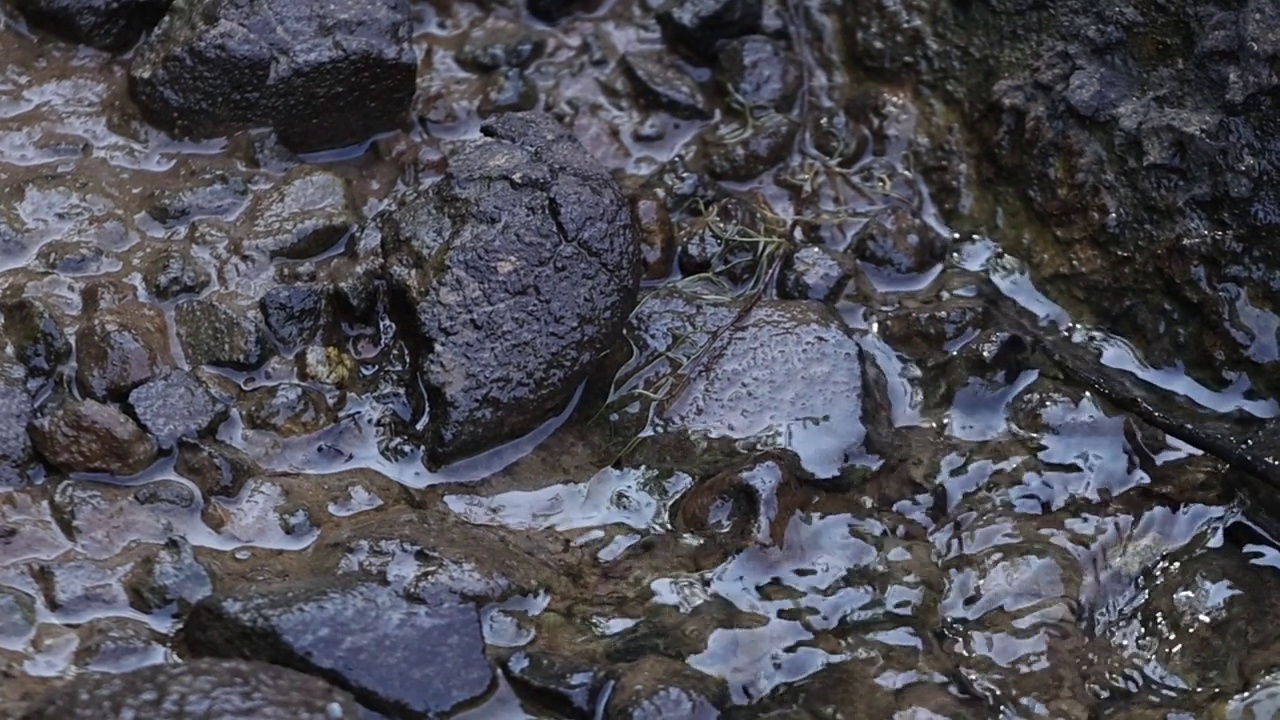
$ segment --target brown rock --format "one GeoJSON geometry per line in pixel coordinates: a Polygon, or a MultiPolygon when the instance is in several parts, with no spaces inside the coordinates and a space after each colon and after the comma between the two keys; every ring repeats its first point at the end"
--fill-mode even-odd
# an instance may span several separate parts
{"type": "Polygon", "coordinates": [[[107,472],[120,475],[134,475],[147,468],[156,457],[157,449],[156,441],[148,435],[130,418],[117,408],[94,400],[68,400],[42,412],[31,426],[31,437],[36,448],[52,465],[65,472],[107,472]]]}

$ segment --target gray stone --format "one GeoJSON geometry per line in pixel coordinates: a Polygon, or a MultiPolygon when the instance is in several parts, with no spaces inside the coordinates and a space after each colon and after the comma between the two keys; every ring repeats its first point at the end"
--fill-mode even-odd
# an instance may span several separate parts
{"type": "Polygon", "coordinates": [[[350,695],[319,679],[288,669],[262,663],[233,660],[196,660],[176,665],[151,666],[119,674],[84,674],[54,690],[38,701],[22,716],[22,720],[97,720],[133,717],[151,720],[247,720],[351,720],[362,717],[360,707],[350,695]]]}
{"type": "Polygon", "coordinates": [[[332,319],[331,294],[328,288],[313,284],[290,284],[275,286],[266,292],[260,302],[260,308],[267,328],[279,343],[287,348],[292,348],[309,342],[321,334],[332,319]]]}
{"type": "Polygon", "coordinates": [[[346,181],[335,173],[306,166],[300,166],[290,171],[280,184],[256,198],[249,212],[250,225],[243,240],[244,249],[262,253],[274,258],[303,259],[317,255],[331,248],[350,232],[358,221],[358,212],[346,181]]]}
{"type": "Polygon", "coordinates": [[[254,316],[258,313],[254,307],[241,312],[231,308],[228,303],[207,299],[181,301],[176,307],[174,315],[177,337],[189,366],[193,368],[203,365],[212,365],[240,369],[252,369],[262,364],[267,358],[269,346],[264,327],[254,316]]]}
{"type": "Polygon", "coordinates": [[[216,399],[203,382],[186,370],[174,370],[133,390],[129,396],[129,403],[143,427],[155,437],[163,448],[172,447],[180,438],[197,436],[212,429],[225,418],[228,412],[226,405],[216,399]]]}
{"type": "Polygon", "coordinates": [[[435,716],[487,692],[494,676],[485,654],[478,614],[474,606],[460,601],[442,601],[429,606],[412,603],[388,587],[363,580],[354,575],[314,583],[259,590],[236,596],[210,596],[195,605],[184,630],[186,644],[196,654],[265,660],[316,674],[353,693],[365,705],[386,714],[402,717],[435,716]]]}

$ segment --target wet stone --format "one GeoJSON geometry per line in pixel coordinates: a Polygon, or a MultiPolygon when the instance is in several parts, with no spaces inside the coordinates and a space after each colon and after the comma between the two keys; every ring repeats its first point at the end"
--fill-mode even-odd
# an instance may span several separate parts
{"type": "Polygon", "coordinates": [[[669,53],[659,50],[630,51],[624,55],[624,62],[630,79],[640,99],[649,107],[666,111],[677,117],[688,119],[701,119],[711,116],[706,101],[697,82],[680,68],[669,53]]]}
{"type": "Polygon", "coordinates": [[[717,52],[719,79],[729,95],[753,111],[771,111],[784,112],[792,106],[798,94],[801,78],[800,60],[781,41],[757,35],[727,41],[717,52]]]}
{"type": "Polygon", "coordinates": [[[241,408],[242,419],[247,427],[274,432],[283,437],[293,437],[313,433],[332,425],[335,420],[334,414],[323,394],[312,388],[294,383],[284,383],[252,390],[245,394],[241,408]]]}
{"type": "Polygon", "coordinates": [[[213,596],[198,602],[183,629],[187,645],[195,654],[260,659],[322,675],[359,698],[366,706],[397,717],[441,714],[488,691],[494,674],[486,659],[478,614],[474,606],[458,601],[438,601],[430,606],[410,602],[390,588],[349,575],[338,579],[326,578],[317,583],[267,589],[234,596],[213,596]]]}
{"type": "Polygon", "coordinates": [[[168,8],[170,0],[122,0],[114,2],[97,2],[93,0],[15,0],[13,4],[32,25],[56,34],[68,40],[104,50],[118,51],[127,49],[158,22],[168,8]]]}
{"type": "Polygon", "coordinates": [[[0,642],[8,644],[27,638],[36,630],[36,615],[35,598],[15,588],[0,586],[0,642]]]}
{"type": "Polygon", "coordinates": [[[266,292],[260,302],[260,308],[267,328],[279,343],[287,349],[306,344],[320,336],[328,325],[332,317],[331,294],[329,288],[314,284],[289,284],[275,286],[266,292]]]}
{"type": "Polygon", "coordinates": [[[129,70],[130,93],[150,121],[181,134],[208,138],[252,126],[273,126],[284,145],[299,153],[347,146],[400,126],[415,90],[417,59],[411,44],[412,31],[408,1],[370,2],[366,0],[255,2],[179,0],[140,48],[129,70]]]}
{"type": "Polygon", "coordinates": [[[787,263],[780,278],[780,293],[783,298],[801,300],[832,301],[842,293],[850,279],[851,272],[845,257],[822,246],[806,246],[796,250],[787,263]]]}
{"type": "Polygon", "coordinates": [[[205,385],[188,371],[179,369],[172,371],[133,390],[128,397],[129,404],[142,426],[157,439],[162,448],[172,447],[179,438],[196,436],[211,430],[227,416],[228,408],[214,397],[205,385]]]}
{"type": "Polygon", "coordinates": [[[36,268],[61,275],[81,276],[102,274],[113,268],[106,249],[85,240],[56,240],[43,244],[38,251],[33,264],[36,268]]]}
{"type": "Polygon", "coordinates": [[[546,40],[531,33],[520,25],[494,19],[475,27],[468,35],[463,47],[455,58],[460,66],[472,72],[483,73],[509,69],[524,69],[545,52],[546,40]]]}
{"type": "Polygon", "coordinates": [[[170,227],[199,218],[221,218],[228,219],[237,213],[244,205],[249,196],[249,187],[242,178],[216,174],[197,185],[172,192],[163,192],[156,195],[146,209],[147,215],[164,227],[170,227]]]}
{"type": "Polygon", "coordinates": [[[131,390],[152,379],[173,364],[166,321],[159,308],[133,300],[95,311],[76,333],[77,384],[86,396],[99,401],[123,399],[131,390]]]}
{"type": "Polygon", "coordinates": [[[408,345],[428,348],[417,369],[431,410],[426,438],[429,462],[439,464],[470,455],[527,433],[562,410],[603,351],[612,346],[634,302],[639,276],[638,240],[629,205],[611,176],[552,117],[537,112],[500,115],[481,126],[485,137],[465,145],[449,158],[449,171],[436,184],[404,193],[377,219],[392,299],[415,321],[401,332],[408,345]]]}
{"type": "Polygon", "coordinates": [[[250,457],[241,450],[215,440],[184,439],[179,441],[179,447],[174,470],[200,487],[202,497],[235,497],[239,495],[246,481],[258,473],[258,469],[250,457]]]}
{"type": "Polygon", "coordinates": [[[118,672],[152,664],[162,660],[166,651],[160,643],[160,637],[143,622],[127,618],[112,617],[96,619],[78,629],[78,633],[82,639],[74,655],[73,661],[76,667],[94,671],[118,672]]]}
{"type": "Polygon", "coordinates": [[[128,605],[122,582],[122,571],[103,567],[95,563],[83,560],[71,560],[40,564],[33,573],[41,588],[46,605],[52,610],[72,615],[102,612],[119,611],[128,605]]]}
{"type": "Polygon", "coordinates": [[[320,254],[334,246],[348,234],[360,219],[346,180],[334,173],[305,166],[301,166],[289,172],[281,183],[255,199],[249,213],[251,218],[250,225],[242,242],[246,250],[263,253],[272,258],[305,259],[320,254]]]}
{"type": "Polygon", "coordinates": [[[668,718],[685,718],[689,720],[715,720],[721,716],[715,701],[722,699],[725,693],[720,681],[690,668],[682,662],[664,657],[648,657],[626,666],[621,670],[605,710],[605,716],[622,720],[662,720],[668,718]]]}
{"type": "Polygon", "coordinates": [[[781,114],[769,114],[754,121],[751,127],[745,130],[732,129],[707,141],[704,146],[706,171],[715,179],[730,181],[746,181],[759,176],[784,160],[791,151],[798,129],[797,123],[789,117],[781,114]]]}
{"type": "Polygon", "coordinates": [[[506,676],[511,683],[527,689],[559,707],[567,715],[590,716],[596,706],[598,693],[606,680],[599,670],[584,668],[572,659],[559,655],[542,652],[520,652],[516,653],[506,661],[504,668],[506,676]]]}
{"type": "Polygon", "coordinates": [[[35,447],[53,466],[65,472],[103,472],[121,475],[134,475],[147,468],[156,457],[157,443],[130,418],[116,407],[93,400],[76,400],[66,399],[42,408],[31,427],[31,437],[35,447]]]}
{"type": "Polygon", "coordinates": [[[29,377],[41,380],[51,379],[56,370],[66,364],[71,355],[71,345],[55,316],[42,301],[26,298],[0,303],[0,322],[3,322],[2,335],[6,347],[11,348],[15,358],[26,367],[29,377]]]}
{"type": "Polygon", "coordinates": [[[361,718],[362,709],[350,695],[317,678],[292,670],[265,663],[208,659],[188,661],[181,664],[146,667],[120,674],[87,673],[53,690],[35,704],[22,716],[22,720],[99,720],[106,717],[117,718],[134,717],[152,720],[185,720],[196,717],[206,720],[327,720],[361,718]]]}
{"type": "Polygon", "coordinates": [[[484,116],[507,112],[533,110],[538,104],[538,87],[522,70],[510,69],[495,75],[491,79],[487,90],[481,99],[478,108],[479,113],[484,116]]]}
{"type": "Polygon", "coordinates": [[[34,414],[33,401],[25,386],[25,368],[9,362],[0,362],[0,486],[15,484],[22,479],[25,467],[32,459],[32,445],[28,430],[34,414]]]}
{"type": "Polygon", "coordinates": [[[858,258],[871,264],[902,273],[909,274],[924,272],[941,261],[948,247],[948,239],[904,207],[897,207],[879,214],[869,221],[855,240],[854,251],[858,258]]]}
{"type": "Polygon", "coordinates": [[[754,33],[760,30],[763,12],[762,0],[675,0],[661,5],[657,18],[666,39],[674,47],[699,58],[710,58],[716,53],[717,43],[724,40],[754,33]]]}
{"type": "Polygon", "coordinates": [[[211,275],[193,255],[187,243],[174,243],[164,245],[148,258],[142,272],[146,288],[157,300],[168,301],[183,295],[196,295],[208,288],[212,280],[211,275]]]}
{"type": "Polygon", "coordinates": [[[674,229],[665,204],[654,192],[641,192],[632,198],[632,209],[641,234],[641,254],[644,267],[644,280],[661,280],[670,277],[674,264],[676,251],[674,229]]]}
{"type": "Polygon", "coordinates": [[[264,328],[252,315],[256,315],[256,308],[249,312],[235,310],[226,302],[209,299],[184,300],[176,306],[174,314],[177,338],[190,367],[210,365],[241,369],[252,369],[262,364],[267,359],[269,342],[264,328]]]}
{"type": "Polygon", "coordinates": [[[168,540],[157,555],[148,558],[134,567],[125,580],[125,588],[133,608],[145,613],[153,613],[170,606],[176,606],[180,612],[186,612],[198,601],[212,594],[213,588],[209,573],[196,558],[191,543],[176,535],[168,540]]]}

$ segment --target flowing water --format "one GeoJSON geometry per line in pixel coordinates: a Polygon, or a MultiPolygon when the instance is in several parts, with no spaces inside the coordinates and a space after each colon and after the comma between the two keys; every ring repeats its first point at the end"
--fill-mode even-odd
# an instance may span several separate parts
{"type": "MultiPolygon", "coordinates": [[[[858,259],[854,284],[832,303],[855,347],[840,368],[825,356],[781,354],[775,374],[817,363],[801,388],[744,360],[706,382],[741,383],[739,407],[760,407],[761,379],[823,398],[822,412],[793,427],[758,427],[761,415],[699,426],[741,450],[735,461],[712,461],[715,442],[672,451],[644,449],[679,426],[652,416],[644,379],[616,386],[606,409],[590,391],[532,436],[433,474],[414,453],[388,453],[371,390],[341,398],[331,427],[289,440],[253,432],[234,414],[217,432],[266,470],[230,497],[208,496],[167,457],[137,477],[39,477],[0,492],[0,716],[63,677],[181,660],[176,608],[141,609],[124,584],[136,564],[175,537],[209,568],[214,587],[254,581],[266,571],[332,572],[319,553],[328,538],[349,536],[397,509],[432,507],[461,523],[516,532],[574,583],[511,595],[484,609],[485,639],[495,652],[577,644],[584,660],[654,653],[724,682],[729,717],[897,718],[982,717],[1265,718],[1280,714],[1279,633],[1269,619],[1280,583],[1280,549],[1223,463],[1123,413],[1046,366],[1001,367],[1008,334],[988,307],[999,298],[1097,350],[1100,361],[1213,411],[1275,417],[1277,401],[1256,395],[1242,372],[1202,383],[1177,365],[1154,367],[1126,340],[1072,322],[1074,311],[1045,296],[1002,238],[953,234],[911,164],[925,132],[910,90],[857,84],[843,64],[833,21],[798,4],[783,13],[806,69],[802,129],[791,158],[755,180],[728,186],[769,218],[737,275],[728,261],[706,275],[647,282],[645,293],[678,289],[711,308],[689,327],[712,335],[715,318],[770,289],[785,246],[801,240],[848,253],[865,224],[890,214],[903,233],[934,233],[948,244],[939,259],[907,268],[858,259]],[[882,100],[872,119],[852,119],[839,110],[853,86],[882,100]],[[847,374],[851,395],[821,394],[847,374]]],[[[299,162],[261,132],[202,142],[177,141],[141,122],[124,86],[128,60],[35,36],[11,15],[0,15],[0,232],[0,294],[45,298],[74,326],[85,281],[109,276],[137,285],[152,248],[186,242],[185,227],[164,227],[144,211],[155,195],[217,177],[242,178],[254,194],[266,192],[299,162]]],[[[529,72],[545,107],[568,118],[587,148],[632,187],[681,158],[703,137],[742,122],[727,110],[709,121],[683,121],[636,107],[617,67],[620,53],[662,44],[644,9],[620,0],[553,29],[509,13],[548,44],[529,72]]],[[[416,5],[422,66],[415,128],[348,151],[307,158],[349,179],[364,213],[374,212],[398,183],[430,180],[451,143],[473,136],[486,80],[462,70],[453,55],[478,30],[503,18],[470,5],[416,5]]],[[[215,278],[207,292],[265,290],[281,272],[313,273],[335,258],[257,265],[227,246],[195,249],[215,278]]],[[[336,570],[375,567],[402,588],[428,569],[420,556],[377,540],[345,555],[336,570]]],[[[1275,360],[1279,321],[1237,291],[1237,336],[1257,361],[1275,360]]],[[[556,717],[503,681],[468,717],[556,717]]],[[[295,379],[287,362],[220,378],[243,389],[295,379]]],[[[709,337],[667,354],[695,365],[709,337]]],[[[243,208],[232,205],[215,218],[235,229],[243,208]]],[[[697,221],[687,210],[675,215],[678,232],[697,221]]]]}

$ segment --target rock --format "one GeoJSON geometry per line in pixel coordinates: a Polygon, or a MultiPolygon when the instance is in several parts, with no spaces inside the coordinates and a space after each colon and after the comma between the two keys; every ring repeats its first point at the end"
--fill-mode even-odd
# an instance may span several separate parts
{"type": "Polygon", "coordinates": [[[529,652],[519,651],[505,662],[505,676],[515,685],[529,690],[541,698],[552,698],[556,704],[565,708],[564,715],[588,717],[592,715],[598,701],[598,693],[606,681],[601,672],[582,668],[574,659],[543,652],[529,652]]]}
{"type": "Polygon", "coordinates": [[[117,408],[94,400],[73,400],[69,399],[43,407],[31,427],[31,437],[37,451],[54,466],[63,472],[101,472],[122,475],[134,475],[147,468],[156,457],[157,448],[155,440],[149,436],[131,419],[117,408]]]}
{"type": "Polygon", "coordinates": [[[212,430],[227,416],[228,406],[216,399],[203,382],[185,370],[173,370],[133,390],[128,399],[130,406],[144,428],[156,438],[161,448],[171,448],[181,438],[197,436],[212,430]]]}
{"type": "Polygon", "coordinates": [[[178,0],[140,48],[129,70],[130,93],[149,119],[168,130],[197,137],[219,136],[250,126],[272,126],[288,148],[303,153],[344,146],[399,127],[414,93],[417,58],[410,41],[412,30],[407,0],[371,3],[366,0],[337,0],[323,4],[317,0],[178,0]]]}
{"type": "Polygon", "coordinates": [[[14,5],[32,25],[74,42],[109,51],[126,50],[163,18],[171,0],[14,0],[14,5]]]}
{"type": "Polygon", "coordinates": [[[242,419],[247,427],[271,431],[283,437],[293,437],[313,433],[330,426],[335,422],[334,414],[323,394],[311,388],[294,383],[283,383],[249,391],[245,396],[241,408],[242,419]]]}
{"type": "Polygon", "coordinates": [[[130,605],[142,613],[151,614],[174,604],[184,615],[196,602],[213,593],[212,583],[208,572],[195,557],[191,543],[179,536],[174,536],[167,541],[157,556],[146,559],[131,570],[125,581],[125,589],[130,599],[130,605]]]}
{"type": "Polygon", "coordinates": [[[214,440],[199,440],[190,439],[179,441],[179,448],[174,470],[197,485],[206,500],[215,497],[234,497],[239,496],[246,482],[260,471],[249,456],[236,448],[214,440]]]}
{"type": "Polygon", "coordinates": [[[33,459],[31,442],[28,429],[33,417],[34,409],[32,397],[25,388],[25,368],[0,361],[0,486],[16,484],[22,479],[25,467],[33,459]]]}
{"type": "Polygon", "coordinates": [[[241,210],[249,196],[249,187],[243,178],[218,173],[200,180],[199,184],[179,190],[166,192],[162,191],[154,195],[146,210],[147,215],[164,227],[172,227],[191,220],[210,217],[228,219],[241,210]]]}
{"type": "Polygon", "coordinates": [[[493,76],[488,87],[478,106],[478,112],[482,117],[500,113],[531,110],[538,105],[538,87],[522,70],[512,69],[493,76]]]}
{"type": "Polygon", "coordinates": [[[428,348],[417,368],[431,410],[425,438],[430,462],[437,464],[468,456],[527,433],[564,408],[601,353],[612,346],[636,298],[639,271],[638,240],[629,205],[608,172],[593,161],[567,131],[544,113],[519,113],[496,117],[481,126],[486,137],[464,147],[449,158],[449,170],[437,184],[404,193],[377,219],[393,303],[415,322],[402,331],[411,346],[428,348]]]}
{"type": "Polygon", "coordinates": [[[192,254],[190,245],[186,243],[167,243],[149,255],[142,270],[145,287],[157,300],[164,301],[172,300],[182,295],[198,295],[210,286],[212,279],[210,272],[202,266],[192,254]]]}
{"type": "Polygon", "coordinates": [[[267,328],[279,343],[286,348],[293,348],[310,342],[322,334],[333,318],[330,288],[315,284],[289,284],[274,286],[264,294],[260,302],[260,308],[267,328]]]}
{"type": "Polygon", "coordinates": [[[754,121],[751,128],[744,130],[735,130],[731,126],[727,134],[712,136],[704,144],[706,171],[713,177],[719,180],[742,182],[759,176],[784,160],[790,154],[799,126],[791,117],[780,114],[769,114],[754,121]]]}
{"type": "Polygon", "coordinates": [[[88,276],[104,274],[116,265],[115,258],[109,256],[108,251],[88,240],[54,240],[41,245],[34,260],[33,266],[40,270],[61,275],[76,276],[88,276]]]}
{"type": "Polygon", "coordinates": [[[463,68],[474,73],[486,73],[501,70],[524,69],[545,52],[547,40],[533,34],[521,25],[494,18],[475,26],[469,32],[462,48],[456,55],[456,62],[463,68]]]}
{"type": "Polygon", "coordinates": [[[607,704],[604,716],[624,720],[659,720],[678,717],[690,720],[714,720],[721,716],[714,701],[723,702],[725,694],[721,681],[696,671],[679,661],[657,656],[644,658],[623,668],[607,704]]]}
{"type": "Polygon", "coordinates": [[[5,346],[11,349],[15,358],[26,368],[30,378],[42,381],[50,380],[58,369],[68,362],[71,355],[71,344],[53,314],[43,302],[28,298],[0,303],[0,328],[5,346]]]}
{"type": "Polygon", "coordinates": [[[280,184],[255,199],[249,211],[250,225],[241,243],[245,250],[262,253],[273,258],[305,259],[329,250],[347,235],[358,222],[358,212],[346,181],[335,173],[303,165],[292,169],[280,184]]]}
{"type": "Polygon", "coordinates": [[[871,264],[906,274],[925,272],[943,260],[949,245],[948,238],[930,226],[906,207],[896,206],[878,214],[865,224],[855,239],[854,252],[858,258],[871,264]]]}
{"type": "Polygon", "coordinates": [[[652,108],[666,111],[677,117],[688,119],[703,119],[711,116],[699,84],[678,66],[667,52],[660,50],[627,51],[623,60],[633,87],[642,102],[652,108]]]}
{"type": "Polygon", "coordinates": [[[789,258],[780,278],[780,295],[787,299],[831,302],[843,292],[852,275],[847,258],[824,247],[810,245],[798,249],[789,258]]]}
{"type": "Polygon", "coordinates": [[[664,291],[647,298],[634,315],[627,332],[638,353],[633,366],[647,368],[631,380],[643,388],[659,387],[683,366],[672,364],[670,358],[691,358],[700,353],[705,359],[675,377],[674,388],[663,397],[656,426],[665,432],[688,432],[711,438],[729,438],[794,451],[804,470],[823,480],[837,476],[844,467],[865,457],[867,432],[863,419],[882,410],[869,401],[865,409],[859,344],[835,314],[822,304],[791,301],[759,301],[743,315],[741,303],[709,302],[679,291],[664,291]]]}
{"type": "Polygon", "coordinates": [[[12,587],[0,586],[0,640],[8,645],[21,644],[35,631],[37,622],[35,599],[26,593],[12,587]]]}
{"type": "Polygon", "coordinates": [[[673,270],[676,251],[674,229],[665,204],[654,192],[642,192],[632,197],[632,211],[641,234],[641,255],[644,266],[644,280],[662,280],[670,277],[673,270]]]}
{"type": "Polygon", "coordinates": [[[527,5],[530,14],[538,19],[548,23],[555,23],[573,14],[591,12],[600,6],[600,0],[528,0],[527,5]]]}
{"type": "Polygon", "coordinates": [[[94,720],[135,717],[151,720],[186,720],[197,716],[205,720],[333,720],[337,718],[361,718],[362,709],[351,696],[321,680],[299,672],[263,663],[216,659],[190,661],[175,665],[150,666],[119,674],[84,674],[52,691],[28,709],[21,720],[94,720]]]}
{"type": "Polygon", "coordinates": [[[133,389],[157,376],[160,372],[174,364],[170,348],[168,330],[164,315],[159,308],[134,300],[128,300],[92,313],[76,333],[76,383],[85,396],[101,401],[122,399],[133,389]]]}
{"type": "Polygon", "coordinates": [[[747,110],[758,113],[770,111],[785,112],[791,108],[798,94],[802,77],[799,59],[781,41],[758,35],[754,35],[727,41],[718,49],[717,58],[720,82],[730,96],[743,104],[747,110]]]}
{"type": "Polygon", "coordinates": [[[72,658],[76,668],[96,672],[121,672],[152,664],[162,659],[166,650],[155,632],[144,622],[128,618],[104,617],[91,620],[77,630],[81,640],[72,658]]]}
{"type": "Polygon", "coordinates": [[[713,57],[720,41],[758,32],[761,28],[763,9],[762,0],[674,0],[665,5],[656,15],[664,36],[672,46],[700,59],[707,59],[713,57]]]}
{"type": "Polygon", "coordinates": [[[265,330],[253,315],[255,311],[237,312],[226,303],[208,299],[179,301],[174,313],[176,335],[189,366],[193,368],[204,365],[212,365],[245,370],[260,366],[267,359],[269,342],[265,330]]]}
{"type": "Polygon", "coordinates": [[[478,613],[473,605],[459,601],[439,601],[431,606],[412,603],[388,587],[348,575],[337,579],[325,578],[317,583],[251,591],[239,596],[212,596],[198,602],[190,615],[183,632],[187,646],[198,655],[262,659],[314,673],[353,693],[364,705],[396,717],[436,716],[487,692],[494,676],[485,655],[478,613]]]}

